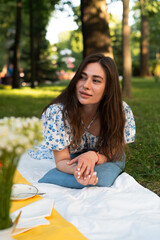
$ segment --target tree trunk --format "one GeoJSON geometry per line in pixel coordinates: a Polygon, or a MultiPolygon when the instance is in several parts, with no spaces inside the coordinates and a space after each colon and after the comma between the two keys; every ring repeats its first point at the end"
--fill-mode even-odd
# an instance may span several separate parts
{"type": "Polygon", "coordinates": [[[140,75],[141,77],[145,77],[149,75],[149,63],[148,65],[149,57],[149,26],[148,17],[143,14],[143,6],[145,2],[145,0],[138,0],[140,1],[141,17],[141,39],[140,56],[140,75]]]}
{"type": "Polygon", "coordinates": [[[130,28],[128,23],[129,9],[129,0],[123,0],[123,15],[122,28],[123,54],[123,75],[122,92],[123,96],[130,98],[131,96],[131,86],[132,68],[131,54],[130,47],[130,28]]]}
{"type": "Polygon", "coordinates": [[[19,62],[19,47],[20,39],[21,23],[21,14],[22,4],[21,0],[17,0],[17,7],[16,24],[16,28],[15,39],[14,50],[13,67],[14,65],[13,73],[12,88],[20,88],[20,84],[19,69],[18,60],[19,62]]]}
{"type": "Polygon", "coordinates": [[[32,0],[29,0],[30,17],[30,57],[31,75],[30,80],[31,84],[31,88],[34,88],[35,87],[34,83],[35,79],[35,61],[34,46],[34,32],[33,21],[34,23],[33,18],[33,9],[32,0]]]}
{"type": "Polygon", "coordinates": [[[41,68],[40,59],[41,61],[40,57],[41,53],[41,44],[42,40],[41,33],[38,33],[36,36],[36,42],[37,42],[35,51],[36,67],[36,77],[38,84],[39,85],[42,81],[42,76],[43,72],[41,68]]]}
{"type": "Polygon", "coordinates": [[[83,56],[85,57],[93,53],[99,52],[103,53],[108,56],[113,57],[109,27],[106,0],[97,0],[99,1],[93,0],[81,0],[81,18],[82,24],[83,44],[83,48],[84,46],[83,52],[83,56]]]}

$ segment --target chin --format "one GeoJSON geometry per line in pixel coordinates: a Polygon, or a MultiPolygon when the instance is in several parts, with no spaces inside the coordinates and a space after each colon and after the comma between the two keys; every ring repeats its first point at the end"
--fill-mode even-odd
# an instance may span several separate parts
{"type": "Polygon", "coordinates": [[[93,104],[86,101],[80,100],[80,102],[79,100],[80,104],[84,105],[91,104],[93,104]]]}

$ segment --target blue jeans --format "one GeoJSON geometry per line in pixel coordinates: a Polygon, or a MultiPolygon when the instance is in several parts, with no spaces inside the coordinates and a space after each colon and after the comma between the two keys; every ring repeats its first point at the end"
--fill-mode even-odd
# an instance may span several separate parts
{"type": "MultiPolygon", "coordinates": [[[[94,171],[97,172],[98,182],[95,186],[102,187],[109,187],[113,184],[116,179],[123,171],[125,167],[125,160],[126,158],[125,153],[121,161],[109,162],[108,162],[101,164],[95,166],[94,171]]],[[[81,189],[85,187],[93,187],[93,185],[89,185],[85,186],[77,182],[77,181],[74,176],[70,174],[64,173],[55,168],[53,169],[52,169],[43,176],[38,182],[41,183],[47,183],[59,185],[65,187],[72,188],[81,189]]],[[[75,155],[71,155],[71,159],[73,159],[75,157],[79,155],[75,154],[77,155],[73,154],[75,155]]]]}

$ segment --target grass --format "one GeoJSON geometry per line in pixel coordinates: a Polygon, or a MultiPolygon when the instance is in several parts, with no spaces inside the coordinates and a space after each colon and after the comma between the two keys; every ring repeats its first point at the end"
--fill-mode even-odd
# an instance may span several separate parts
{"type": "Polygon", "coordinates": [[[21,116],[28,117],[35,116],[40,117],[43,109],[51,100],[61,93],[61,91],[65,88],[68,81],[63,81],[59,82],[54,84],[55,85],[49,86],[43,85],[34,89],[32,89],[28,87],[24,87],[20,89],[0,89],[0,118],[4,117],[5,116],[14,116],[16,117],[21,116]]]}
{"type": "MultiPolygon", "coordinates": [[[[136,138],[135,143],[129,145],[130,153],[130,158],[127,162],[125,171],[131,175],[141,184],[156,193],[160,196],[160,83],[155,83],[153,78],[144,79],[140,78],[133,78],[132,85],[132,95],[133,95],[131,99],[123,99],[128,103],[132,110],[134,114],[136,123],[136,138]]],[[[40,117],[43,108],[54,98],[63,90],[68,83],[67,81],[62,81],[51,86],[43,85],[34,89],[32,89],[25,87],[19,90],[5,89],[0,89],[0,118],[7,116],[21,116],[28,117],[35,116],[40,117]]]]}
{"type": "Polygon", "coordinates": [[[156,193],[160,196],[160,83],[155,83],[154,79],[150,78],[148,79],[134,78],[133,81],[133,95],[132,99],[126,100],[132,109],[135,117],[136,125],[136,140],[134,144],[130,144],[130,148],[131,156],[129,161],[127,161],[126,167],[126,171],[131,175],[139,182],[144,186],[150,189],[156,193]]]}

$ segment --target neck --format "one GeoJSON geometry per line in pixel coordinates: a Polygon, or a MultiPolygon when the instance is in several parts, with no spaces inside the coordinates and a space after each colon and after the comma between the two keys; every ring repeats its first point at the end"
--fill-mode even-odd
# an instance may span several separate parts
{"type": "Polygon", "coordinates": [[[88,115],[89,119],[94,117],[97,112],[98,108],[98,105],[83,105],[82,108],[82,118],[85,117],[85,119],[88,115]]]}

